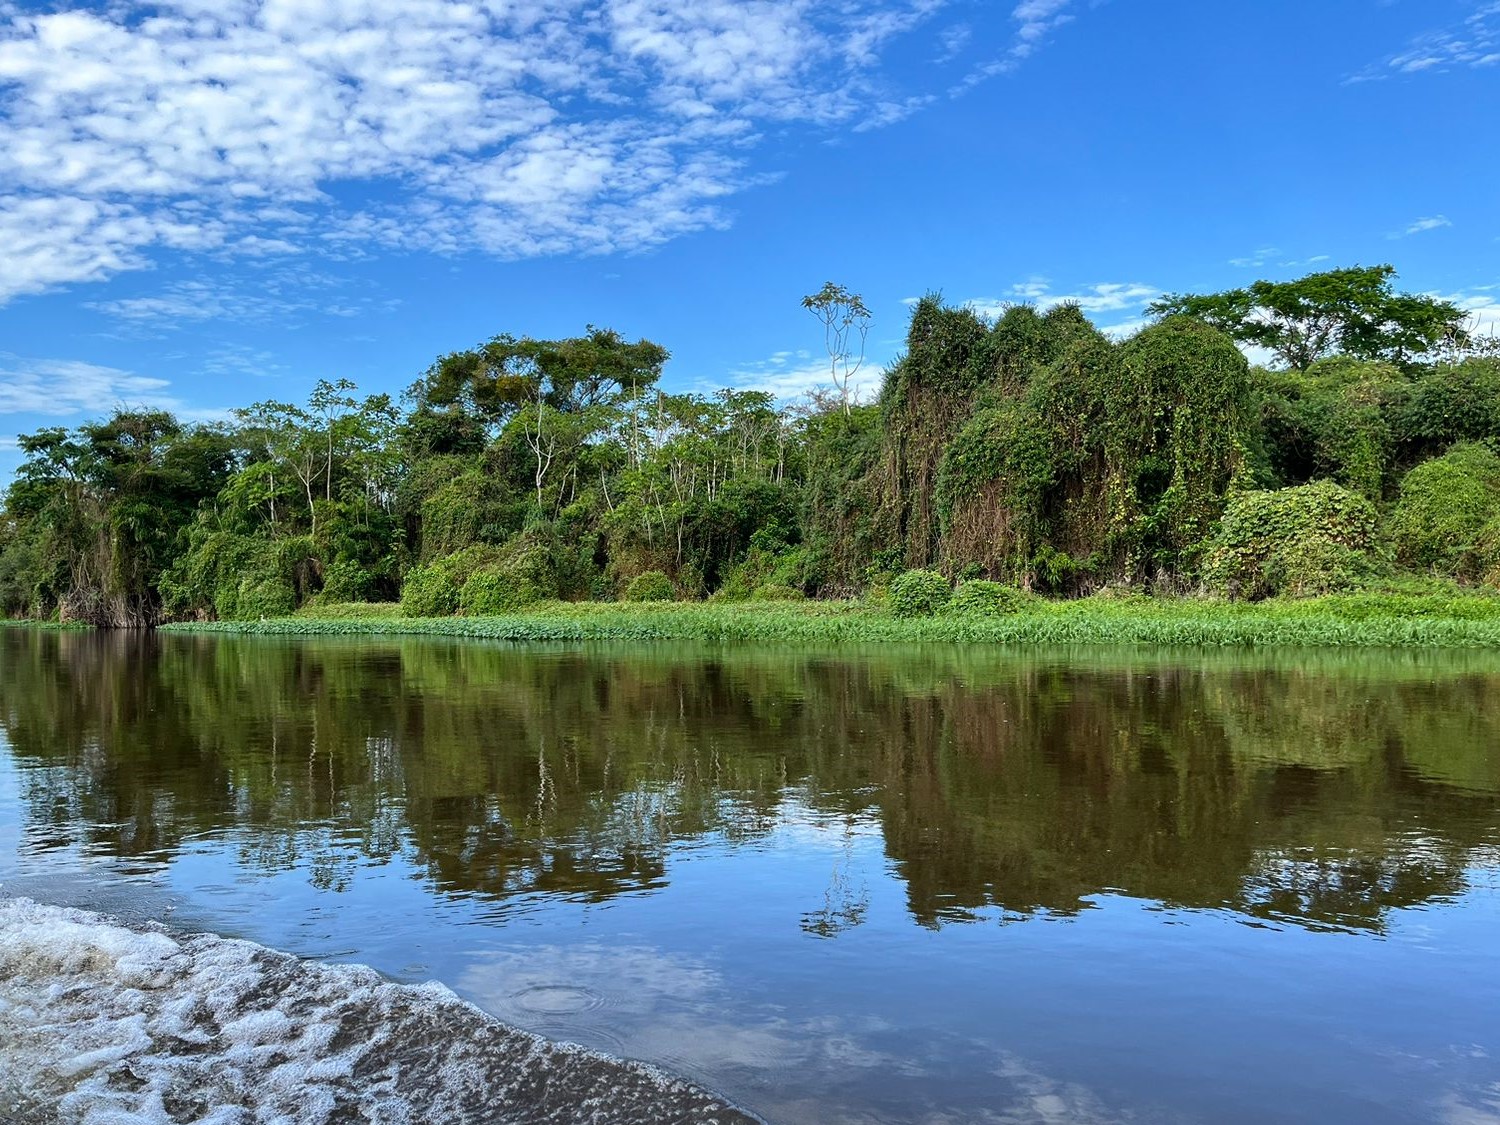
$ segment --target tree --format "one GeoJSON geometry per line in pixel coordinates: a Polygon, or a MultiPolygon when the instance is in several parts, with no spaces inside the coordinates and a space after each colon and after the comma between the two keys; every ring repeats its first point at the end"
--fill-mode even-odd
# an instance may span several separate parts
{"type": "MultiPolygon", "coordinates": [[[[657,383],[669,354],[666,349],[645,339],[630,343],[613,330],[589,326],[586,335],[554,341],[501,335],[478,348],[441,357],[411,394],[420,409],[451,406],[469,410],[499,428],[517,421],[534,466],[532,483],[537,511],[543,510],[547,481],[561,460],[576,454],[594,434],[608,430],[615,414],[657,383]]],[[[567,480],[566,473],[552,478],[567,480]]]]}
{"type": "Polygon", "coordinates": [[[872,317],[859,294],[851,292],[843,286],[828,281],[821,290],[802,299],[802,307],[813,313],[824,326],[825,346],[829,356],[831,379],[839,395],[844,413],[848,416],[852,407],[853,391],[852,380],[862,367],[865,359],[865,346],[872,317]],[[858,344],[857,354],[852,345],[857,338],[858,344]]]}
{"type": "Polygon", "coordinates": [[[1406,365],[1444,343],[1462,343],[1467,337],[1464,312],[1451,303],[1429,296],[1395,293],[1391,283],[1396,271],[1389,265],[1328,270],[1288,282],[1257,281],[1248,287],[1211,294],[1167,294],[1147,310],[1159,318],[1182,314],[1208,322],[1242,342],[1269,349],[1282,363],[1304,372],[1316,361],[1336,351],[1361,359],[1382,359],[1406,365]]]}

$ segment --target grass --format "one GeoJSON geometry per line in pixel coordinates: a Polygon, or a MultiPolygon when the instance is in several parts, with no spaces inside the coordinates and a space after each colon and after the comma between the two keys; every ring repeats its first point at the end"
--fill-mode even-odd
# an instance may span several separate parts
{"type": "Polygon", "coordinates": [[[1158,599],[1130,595],[1065,602],[1035,601],[1017,613],[996,617],[945,615],[901,620],[882,607],[857,602],[667,603],[544,603],[523,612],[497,617],[404,618],[396,605],[336,605],[305,609],[294,617],[245,622],[192,623],[163,626],[170,631],[287,635],[429,635],[524,641],[631,640],[702,640],[756,643],[817,642],[848,643],[920,642],[1233,646],[1500,648],[1500,598],[1490,596],[1368,593],[1248,604],[1196,598],[1158,599]]]}

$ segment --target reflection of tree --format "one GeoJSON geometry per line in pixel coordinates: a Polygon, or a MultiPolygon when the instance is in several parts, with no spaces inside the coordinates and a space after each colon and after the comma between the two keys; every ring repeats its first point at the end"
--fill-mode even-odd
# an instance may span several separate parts
{"type": "Polygon", "coordinates": [[[990,913],[1074,912],[1102,890],[1319,926],[1379,926],[1388,909],[1457,892],[1500,807],[1500,659],[1464,655],[1411,661],[1407,656],[1089,655],[1085,661],[987,650],[888,650],[863,657],[669,648],[564,651],[404,640],[356,643],[10,632],[0,633],[0,716],[22,769],[32,846],[79,846],[149,860],[169,856],[191,835],[237,827],[245,865],[267,871],[303,868],[322,886],[345,887],[361,862],[403,855],[448,892],[504,897],[533,892],[599,900],[664,882],[669,849],[686,838],[756,839],[777,826],[792,800],[848,828],[822,907],[803,919],[810,932],[833,934],[861,920],[866,895],[853,865],[853,824],[878,824],[917,921],[930,926],[990,913]]]}
{"type": "Polygon", "coordinates": [[[854,823],[849,819],[845,825],[841,850],[835,862],[822,908],[804,915],[801,926],[804,931],[823,937],[833,937],[862,923],[868,910],[869,896],[868,884],[862,879],[856,887],[854,867],[854,823]]]}

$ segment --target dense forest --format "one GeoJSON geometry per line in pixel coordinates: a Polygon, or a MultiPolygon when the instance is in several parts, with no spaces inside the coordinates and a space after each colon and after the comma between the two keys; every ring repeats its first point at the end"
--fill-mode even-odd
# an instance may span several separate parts
{"type": "Polygon", "coordinates": [[[1121,586],[1160,595],[1203,592],[1238,598],[1313,594],[1412,577],[1468,585],[1500,585],[1500,352],[1492,339],[1472,339],[1455,305],[1395,291],[1389,266],[1337,270],[1215,294],[1166,296],[1152,307],[1153,322],[1124,341],[1102,335],[1076,306],[1013,306],[992,321],[930,295],[913,306],[903,354],[887,368],[877,400],[860,404],[849,393],[869,315],[859,297],[833,285],[803,302],[824,325],[830,361],[829,392],[792,405],[755,390],[675,395],[659,386],[667,349],[601,328],[561,341],[507,335],[439,358],[397,402],[340,380],[319,382],[305,404],[258,402],[221,424],[187,425],[165,412],[120,408],[109,419],[21,436],[24,460],[6,494],[0,534],[0,606],[6,615],[127,626],[177,619],[270,618],[310,604],[397,600],[411,616],[502,613],[542,600],[881,598],[898,575],[920,569],[953,581],[984,579],[1063,598],[1121,586]]]}

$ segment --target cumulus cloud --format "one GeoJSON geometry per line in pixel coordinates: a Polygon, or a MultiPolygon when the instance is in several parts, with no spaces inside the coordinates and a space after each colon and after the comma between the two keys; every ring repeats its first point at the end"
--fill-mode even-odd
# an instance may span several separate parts
{"type": "Polygon", "coordinates": [[[657,0],[171,0],[94,5],[75,0],[72,8],[30,12],[0,4],[0,178],[10,193],[0,198],[0,300],[147,266],[163,248],[259,257],[314,251],[353,254],[366,242],[507,257],[634,250],[726,221],[722,200],[751,183],[744,155],[767,123],[868,125],[897,119],[927,100],[886,88],[877,68],[883,51],[931,16],[947,0],[886,0],[870,5],[818,5],[809,0],[707,0],[690,6],[657,0]]]}

